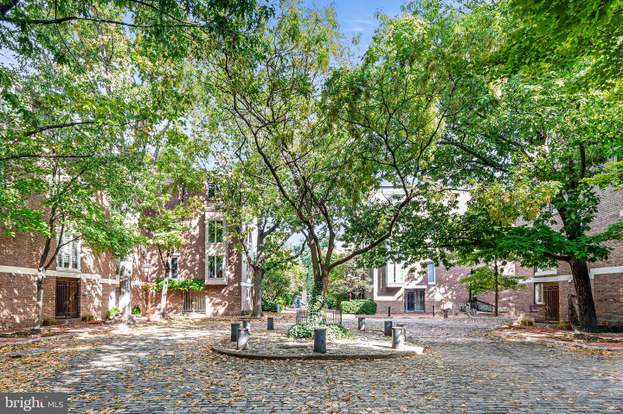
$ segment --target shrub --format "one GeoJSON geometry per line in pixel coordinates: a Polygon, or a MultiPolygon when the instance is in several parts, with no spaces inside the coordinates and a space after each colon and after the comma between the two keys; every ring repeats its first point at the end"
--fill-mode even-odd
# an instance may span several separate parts
{"type": "Polygon", "coordinates": [[[266,299],[263,299],[262,302],[262,310],[266,312],[276,312],[277,310],[277,302],[266,299]]]}
{"type": "Polygon", "coordinates": [[[322,325],[302,324],[298,324],[290,327],[287,332],[288,337],[291,338],[300,339],[313,338],[314,330],[319,327],[326,328],[327,332],[327,340],[350,338],[352,335],[348,329],[340,325],[322,325]]]}
{"type": "Polygon", "coordinates": [[[42,325],[45,326],[57,325],[58,323],[58,322],[54,317],[51,317],[44,319],[42,325]]]}
{"type": "Polygon", "coordinates": [[[95,320],[94,316],[90,314],[89,314],[82,316],[82,321],[88,322],[93,321],[95,320]]]}
{"type": "MultiPolygon", "coordinates": [[[[188,290],[199,292],[203,290],[205,286],[205,281],[202,279],[169,279],[168,286],[168,291],[190,291],[188,290]]],[[[164,279],[158,278],[155,283],[154,291],[158,292],[162,291],[164,279]]]]}
{"type": "Polygon", "coordinates": [[[371,299],[355,299],[357,300],[345,301],[341,302],[341,308],[344,313],[355,314],[365,314],[372,315],[376,313],[377,307],[376,303],[371,299]]]}
{"type": "Polygon", "coordinates": [[[112,307],[112,308],[107,311],[107,318],[109,319],[113,319],[119,312],[119,308],[115,306],[112,307]]]}
{"type": "Polygon", "coordinates": [[[132,315],[139,316],[141,315],[141,310],[139,306],[134,306],[131,311],[132,315]]]}

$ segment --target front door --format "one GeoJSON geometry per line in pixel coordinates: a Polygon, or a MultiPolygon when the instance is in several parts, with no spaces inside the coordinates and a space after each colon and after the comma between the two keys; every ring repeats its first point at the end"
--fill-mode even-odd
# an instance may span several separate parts
{"type": "Polygon", "coordinates": [[[72,279],[56,279],[56,286],[55,311],[55,318],[75,318],[79,317],[79,281],[72,279]]]}
{"type": "Polygon", "coordinates": [[[545,309],[545,319],[548,321],[555,321],[559,320],[559,287],[557,283],[552,285],[544,285],[543,288],[544,303],[545,309]]]}
{"type": "Polygon", "coordinates": [[[416,289],[414,290],[407,290],[405,293],[405,312],[423,312],[425,309],[425,289],[416,289]]]}

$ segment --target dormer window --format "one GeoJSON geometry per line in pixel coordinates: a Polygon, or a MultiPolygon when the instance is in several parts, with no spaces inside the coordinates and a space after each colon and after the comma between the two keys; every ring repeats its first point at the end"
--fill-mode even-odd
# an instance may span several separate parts
{"type": "Polygon", "coordinates": [[[69,232],[64,232],[59,242],[60,247],[57,256],[57,269],[80,271],[80,242],[76,234],[69,232]]]}

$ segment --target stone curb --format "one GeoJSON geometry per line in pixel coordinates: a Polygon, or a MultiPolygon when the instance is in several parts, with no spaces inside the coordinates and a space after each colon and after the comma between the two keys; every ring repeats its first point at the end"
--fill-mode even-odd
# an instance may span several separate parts
{"type": "Polygon", "coordinates": [[[216,352],[222,354],[239,358],[261,360],[365,360],[388,359],[405,357],[423,354],[424,350],[422,346],[420,351],[408,351],[394,352],[383,354],[332,354],[328,353],[324,354],[286,354],[280,355],[239,351],[221,347],[217,345],[213,345],[211,349],[216,352]]]}

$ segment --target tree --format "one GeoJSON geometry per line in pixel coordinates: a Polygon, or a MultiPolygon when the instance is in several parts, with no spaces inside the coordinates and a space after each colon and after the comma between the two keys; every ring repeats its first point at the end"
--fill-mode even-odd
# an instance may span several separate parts
{"type": "Polygon", "coordinates": [[[248,148],[240,147],[231,148],[231,132],[223,139],[221,151],[216,153],[215,164],[212,174],[219,187],[219,202],[223,207],[228,230],[228,240],[233,241],[249,267],[252,285],[251,293],[252,305],[252,316],[262,317],[263,279],[269,268],[279,267],[280,263],[286,265],[296,259],[301,252],[293,253],[285,245],[296,230],[295,224],[283,204],[274,186],[267,184],[271,177],[256,152],[247,152],[248,148]]]}
{"type": "Polygon", "coordinates": [[[500,272],[500,265],[504,266],[506,262],[499,263],[496,259],[491,266],[480,266],[473,269],[469,276],[462,278],[461,282],[471,294],[469,295],[477,296],[485,293],[494,292],[495,296],[494,307],[495,305],[495,316],[498,316],[498,308],[499,290],[514,289],[521,287],[519,283],[520,279],[514,276],[507,276],[500,272]]]}
{"type": "Polygon", "coordinates": [[[446,114],[436,111],[436,96],[450,91],[434,64],[442,48],[432,40],[438,34],[425,20],[414,18],[396,24],[389,22],[379,31],[362,67],[336,71],[328,80],[326,75],[331,61],[338,61],[335,26],[331,12],[323,16],[316,12],[304,13],[292,7],[283,7],[273,24],[266,27],[262,57],[258,60],[236,59],[226,56],[220,61],[219,74],[211,84],[239,136],[238,145],[258,153],[270,175],[270,182],[302,229],[311,257],[316,295],[328,293],[329,273],[336,267],[379,246],[389,238],[402,211],[409,205],[422,200],[421,195],[430,188],[422,182],[421,175],[446,114]],[[348,253],[336,256],[338,238],[347,242],[348,253]],[[395,185],[399,189],[380,194],[385,184],[395,185]],[[395,48],[390,41],[401,38],[405,41],[395,48]],[[388,58],[380,53],[390,45],[391,54],[388,58]],[[398,85],[390,83],[392,79],[403,79],[398,85]]]}
{"type": "Polygon", "coordinates": [[[162,124],[181,119],[193,97],[188,91],[189,58],[197,47],[208,49],[217,44],[235,48],[252,42],[246,35],[271,12],[268,8],[257,7],[255,1],[227,2],[189,2],[91,1],[7,1],[0,2],[0,38],[7,57],[0,65],[0,178],[3,184],[0,188],[0,218],[3,231],[12,236],[19,232],[34,232],[41,235],[43,245],[38,266],[36,326],[40,326],[45,274],[63,245],[80,237],[95,250],[107,250],[122,256],[128,253],[130,245],[136,242],[132,229],[124,229],[134,205],[129,205],[134,185],[141,182],[146,167],[144,155],[159,142],[162,124]],[[71,240],[63,241],[70,229],[73,235],[71,240]]]}
{"type": "MultiPolygon", "coordinates": [[[[198,137],[189,136],[179,129],[171,128],[165,140],[153,150],[151,167],[141,183],[140,200],[136,200],[139,213],[138,224],[142,234],[142,243],[150,248],[155,248],[163,271],[163,280],[159,313],[161,318],[166,318],[166,313],[169,281],[172,276],[170,262],[173,256],[185,243],[185,233],[190,230],[190,220],[204,210],[205,203],[206,173],[196,164],[206,156],[206,143],[198,137]]],[[[151,290],[146,293],[151,296],[151,290]]]]}
{"type": "MultiPolygon", "coordinates": [[[[461,73],[479,88],[469,88],[462,97],[468,110],[461,111],[449,119],[444,140],[447,149],[452,148],[450,158],[460,166],[474,161],[484,166],[481,171],[467,170],[462,176],[464,185],[471,181],[472,195],[476,197],[472,207],[478,210],[483,209],[501,224],[500,238],[494,244],[505,252],[516,254],[525,266],[553,265],[560,261],[568,263],[572,272],[577,297],[581,328],[594,330],[597,323],[587,263],[608,258],[607,240],[621,239],[621,220],[600,233],[590,229],[601,196],[589,181],[603,172],[609,156],[620,149],[621,102],[609,91],[592,88],[578,91],[575,81],[585,67],[578,64],[571,67],[554,68],[538,76],[521,72],[500,76],[494,71],[487,71],[492,65],[486,52],[469,56],[481,67],[480,75],[475,71],[461,73]],[[481,183],[474,186],[474,179],[481,183]]],[[[487,5],[478,19],[491,18],[489,27],[501,28],[500,41],[505,41],[505,20],[487,5]]],[[[478,18],[468,17],[463,27],[470,33],[481,33],[483,29],[471,25],[478,18]]]]}

